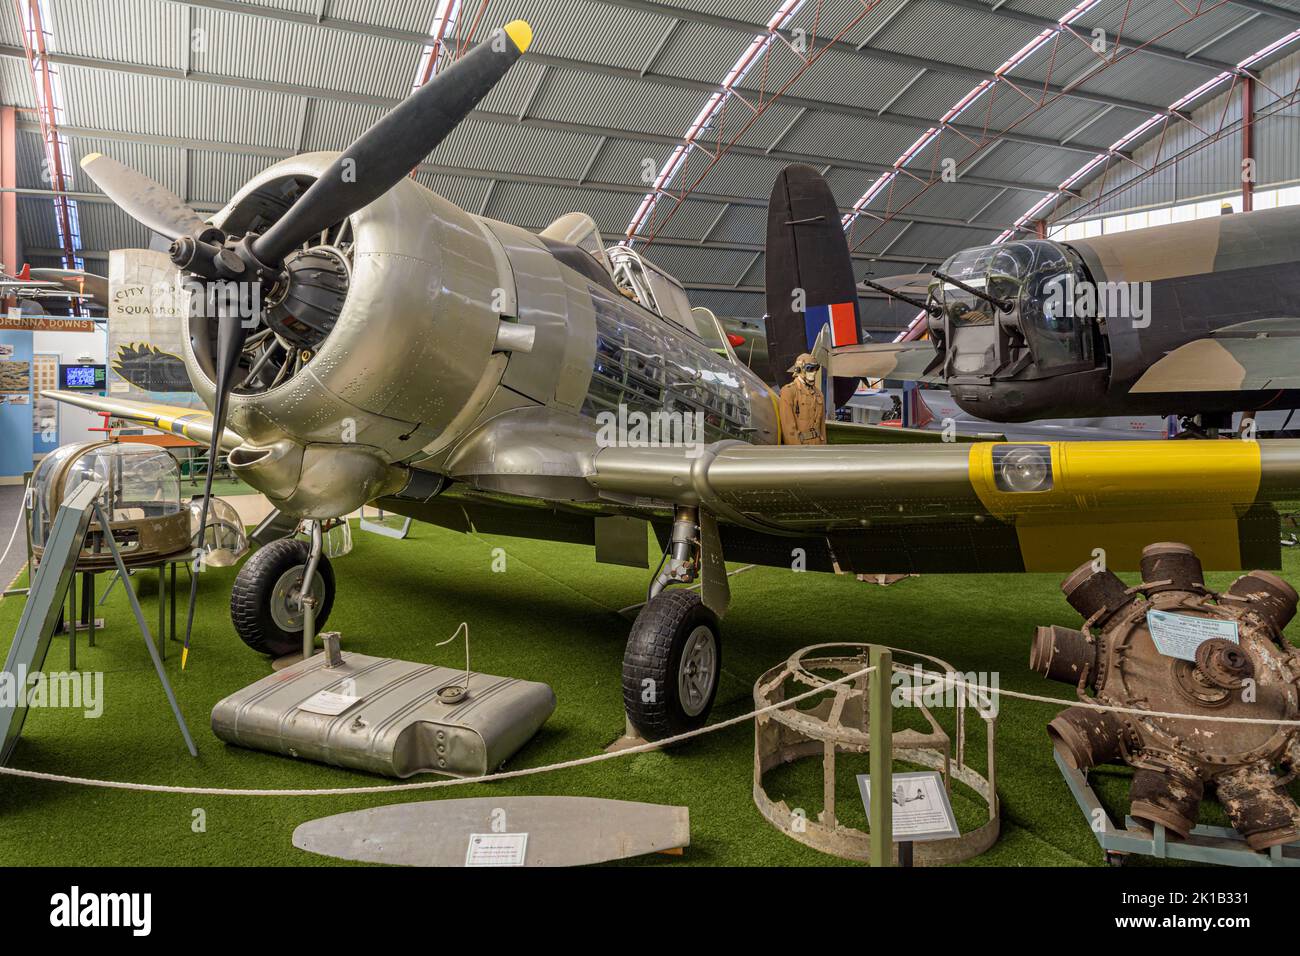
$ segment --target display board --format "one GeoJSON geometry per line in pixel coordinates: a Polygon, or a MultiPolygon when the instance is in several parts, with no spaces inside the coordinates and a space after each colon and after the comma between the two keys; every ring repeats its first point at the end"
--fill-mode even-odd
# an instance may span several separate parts
{"type": "Polygon", "coordinates": [[[32,422],[34,456],[40,456],[58,447],[59,425],[58,403],[53,399],[42,397],[43,391],[59,388],[59,353],[38,352],[33,355],[32,372],[33,415],[32,422]]]}
{"type": "Polygon", "coordinates": [[[187,327],[188,295],[180,284],[180,274],[165,253],[140,249],[112,250],[109,261],[108,354],[107,392],[110,397],[146,401],[157,401],[189,407],[202,407],[202,403],[190,384],[182,358],[187,327]]]}
{"type": "Polygon", "coordinates": [[[31,394],[32,365],[33,359],[32,332],[0,330],[0,483],[20,483],[24,473],[32,469],[33,430],[31,394]]]}

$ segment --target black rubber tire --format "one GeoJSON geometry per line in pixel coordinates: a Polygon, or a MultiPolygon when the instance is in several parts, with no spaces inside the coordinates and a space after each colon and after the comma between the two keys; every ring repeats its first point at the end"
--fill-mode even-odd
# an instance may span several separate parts
{"type": "Polygon", "coordinates": [[[696,592],[683,590],[663,591],[644,606],[635,621],[626,645],[622,674],[625,709],[632,724],[647,740],[658,740],[704,726],[715,698],[721,676],[721,639],[718,617],[704,605],[696,592]],[[702,623],[714,632],[716,674],[708,700],[699,714],[693,716],[686,713],[680,703],[677,678],[680,662],[688,637],[702,623]],[[643,700],[646,679],[655,681],[654,686],[663,691],[653,695],[653,701],[643,700]]]}
{"type": "MultiPolygon", "coordinates": [[[[305,566],[311,547],[306,541],[295,538],[283,538],[263,546],[247,560],[237,575],[232,589],[230,606],[232,623],[240,639],[255,651],[275,657],[302,651],[302,630],[286,631],[275,622],[270,609],[270,596],[276,582],[291,568],[305,566]]],[[[332,608],[335,592],[335,579],[329,560],[322,554],[316,574],[324,582],[325,594],[316,614],[316,627],[318,632],[323,629],[332,608]]]]}

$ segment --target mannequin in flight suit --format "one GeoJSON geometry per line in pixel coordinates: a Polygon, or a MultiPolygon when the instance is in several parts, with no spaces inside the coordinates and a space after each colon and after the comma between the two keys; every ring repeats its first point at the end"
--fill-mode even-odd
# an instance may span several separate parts
{"type": "Polygon", "coordinates": [[[796,359],[795,363],[788,371],[794,376],[791,382],[781,388],[779,400],[779,415],[783,444],[825,444],[827,440],[825,430],[825,402],[816,380],[820,367],[808,353],[803,353],[796,359]]]}

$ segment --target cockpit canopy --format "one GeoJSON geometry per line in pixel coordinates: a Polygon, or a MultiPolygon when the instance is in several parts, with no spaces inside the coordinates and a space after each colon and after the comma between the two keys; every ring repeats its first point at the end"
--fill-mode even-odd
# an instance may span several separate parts
{"type": "Polygon", "coordinates": [[[712,351],[733,362],[738,362],[721,324],[710,310],[692,307],[684,289],[677,280],[644,258],[630,246],[620,243],[605,249],[597,223],[586,213],[573,212],[559,218],[539,234],[566,263],[599,280],[608,287],[604,275],[613,280],[613,287],[649,311],[699,337],[712,351]]]}
{"type": "Polygon", "coordinates": [[[677,324],[702,339],[709,348],[732,361],[737,361],[720,323],[712,311],[704,308],[692,308],[684,290],[678,281],[650,262],[629,246],[619,244],[606,250],[615,283],[622,292],[650,311],[677,324]]]}

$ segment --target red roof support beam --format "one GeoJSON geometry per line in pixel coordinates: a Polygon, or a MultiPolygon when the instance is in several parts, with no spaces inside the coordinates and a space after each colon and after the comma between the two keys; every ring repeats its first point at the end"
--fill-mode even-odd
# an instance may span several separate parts
{"type": "Polygon", "coordinates": [[[6,273],[15,274],[21,269],[22,264],[19,260],[18,241],[17,204],[16,108],[4,105],[0,110],[0,190],[0,247],[0,260],[6,273]]]}

